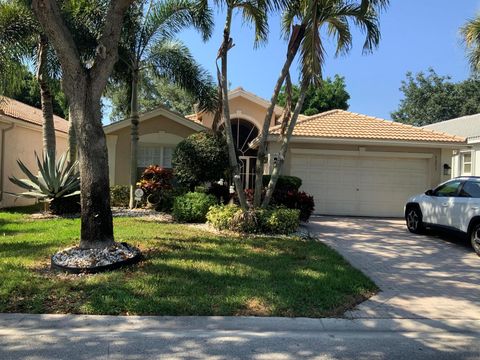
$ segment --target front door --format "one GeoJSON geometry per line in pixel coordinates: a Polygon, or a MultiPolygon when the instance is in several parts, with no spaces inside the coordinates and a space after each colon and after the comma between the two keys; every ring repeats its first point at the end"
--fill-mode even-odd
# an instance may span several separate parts
{"type": "Polygon", "coordinates": [[[254,189],[255,179],[256,157],[250,156],[239,156],[240,164],[240,172],[242,179],[243,184],[245,189],[254,189]]]}

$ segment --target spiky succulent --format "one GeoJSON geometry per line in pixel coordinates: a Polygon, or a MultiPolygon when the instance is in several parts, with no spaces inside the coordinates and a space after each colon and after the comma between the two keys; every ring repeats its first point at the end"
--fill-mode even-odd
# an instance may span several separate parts
{"type": "Polygon", "coordinates": [[[25,179],[19,179],[15,176],[9,177],[10,181],[21,188],[28,191],[14,194],[21,197],[34,198],[49,201],[62,198],[75,196],[80,194],[80,180],[77,168],[78,163],[69,164],[67,160],[68,158],[67,153],[64,153],[57,162],[46,154],[42,159],[35,153],[38,169],[38,175],[34,175],[21,160],[16,160],[22,172],[28,177],[25,179]]]}

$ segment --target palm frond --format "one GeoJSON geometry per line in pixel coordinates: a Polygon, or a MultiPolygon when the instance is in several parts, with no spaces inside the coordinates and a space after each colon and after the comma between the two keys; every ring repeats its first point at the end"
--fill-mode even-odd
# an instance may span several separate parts
{"type": "Polygon", "coordinates": [[[148,63],[152,63],[152,69],[157,76],[177,85],[192,95],[199,104],[200,109],[211,111],[215,109],[217,104],[216,90],[212,78],[194,59],[187,47],[178,41],[163,41],[155,46],[152,50],[148,63]]]}
{"type": "Polygon", "coordinates": [[[255,47],[263,43],[267,40],[269,31],[268,24],[268,7],[266,1],[252,1],[250,0],[241,2],[236,6],[242,10],[241,11],[244,23],[249,23],[253,24],[255,33],[255,47]]]}
{"type": "Polygon", "coordinates": [[[470,20],[460,29],[461,34],[463,38],[467,51],[467,55],[472,71],[476,72],[480,71],[480,16],[478,16],[470,20]]]}

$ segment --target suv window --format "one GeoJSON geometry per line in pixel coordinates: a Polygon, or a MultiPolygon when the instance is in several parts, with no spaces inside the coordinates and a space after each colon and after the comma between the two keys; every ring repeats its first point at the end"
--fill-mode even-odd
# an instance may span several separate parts
{"type": "Polygon", "coordinates": [[[472,181],[468,180],[464,185],[461,191],[460,192],[460,196],[464,197],[479,198],[480,198],[480,181],[472,181]]]}
{"type": "Polygon", "coordinates": [[[436,189],[435,190],[433,194],[434,196],[443,197],[452,197],[457,196],[459,188],[462,183],[462,181],[452,181],[442,185],[436,189]]]}

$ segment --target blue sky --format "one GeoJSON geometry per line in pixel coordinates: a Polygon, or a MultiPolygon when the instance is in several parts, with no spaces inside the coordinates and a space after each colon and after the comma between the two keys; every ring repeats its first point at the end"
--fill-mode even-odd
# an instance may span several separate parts
{"type": "MultiPolygon", "coordinates": [[[[433,67],[440,75],[450,75],[456,82],[469,77],[469,70],[459,32],[459,27],[480,11],[480,0],[391,0],[391,5],[381,18],[382,41],[378,50],[369,55],[362,55],[363,36],[360,32],[354,31],[354,46],[351,52],[346,56],[334,58],[331,43],[327,47],[328,55],[324,70],[324,76],[332,76],[337,73],[346,78],[347,88],[351,96],[350,110],[374,116],[390,119],[390,113],[397,109],[402,93],[398,90],[407,71],[418,72],[433,67]]],[[[235,46],[229,53],[229,78],[232,88],[240,86],[262,97],[269,99],[284,60],[286,44],[280,37],[280,16],[270,16],[270,36],[267,44],[256,49],[253,48],[253,30],[242,23],[242,18],[238,14],[235,18],[232,33],[235,46]]],[[[196,59],[212,74],[216,74],[215,59],[222,36],[224,13],[216,11],[216,29],[210,41],[203,43],[199,35],[189,29],[178,36],[191,50],[196,59]]],[[[294,80],[299,79],[295,64],[295,69],[292,74],[294,80]]]]}

